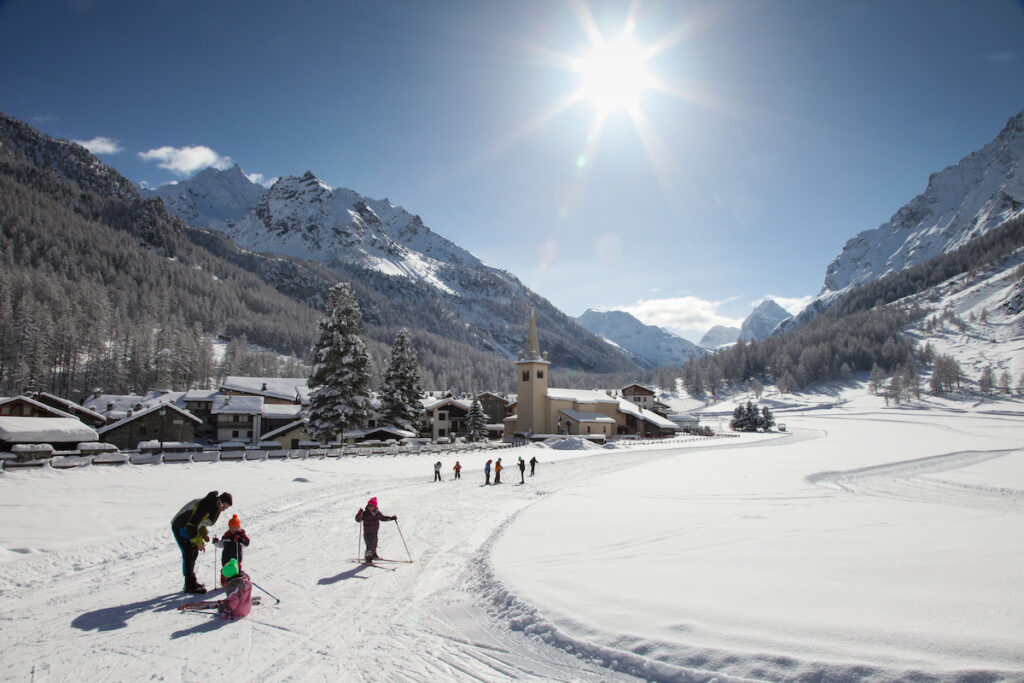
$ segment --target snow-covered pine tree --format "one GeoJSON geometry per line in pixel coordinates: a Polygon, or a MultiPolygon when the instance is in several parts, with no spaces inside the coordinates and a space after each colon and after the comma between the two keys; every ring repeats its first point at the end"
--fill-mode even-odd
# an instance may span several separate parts
{"type": "Polygon", "coordinates": [[[467,436],[472,443],[485,437],[486,431],[486,416],[478,399],[474,397],[468,412],[466,422],[467,436]]]}
{"type": "Polygon", "coordinates": [[[314,365],[308,383],[311,390],[307,429],[312,437],[321,441],[342,437],[344,429],[362,427],[371,414],[370,385],[371,361],[363,334],[360,308],[349,283],[340,282],[328,292],[325,317],[319,321],[319,337],[314,349],[314,365]]]}
{"type": "Polygon", "coordinates": [[[380,393],[381,403],[381,417],[383,421],[403,429],[413,430],[413,422],[422,410],[422,406],[419,400],[421,392],[419,363],[411,341],[410,333],[405,327],[398,332],[393,344],[391,357],[385,373],[380,393]]]}

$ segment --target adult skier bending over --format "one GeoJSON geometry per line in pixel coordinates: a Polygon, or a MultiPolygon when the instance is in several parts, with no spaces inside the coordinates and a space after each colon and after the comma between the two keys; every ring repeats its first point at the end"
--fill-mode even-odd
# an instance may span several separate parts
{"type": "Polygon", "coordinates": [[[205,529],[214,525],[222,512],[232,505],[232,496],[229,492],[219,493],[211,490],[205,497],[192,500],[180,509],[171,522],[172,532],[182,554],[182,571],[185,579],[184,593],[201,594],[206,592],[206,587],[198,583],[195,573],[195,564],[199,551],[205,551],[205,541],[209,540],[205,529]]]}
{"type": "Polygon", "coordinates": [[[397,515],[391,516],[382,515],[377,506],[377,498],[373,497],[368,502],[365,509],[359,509],[355,516],[355,520],[363,524],[363,537],[366,545],[365,562],[370,563],[379,557],[376,552],[380,521],[397,521],[397,515]]]}

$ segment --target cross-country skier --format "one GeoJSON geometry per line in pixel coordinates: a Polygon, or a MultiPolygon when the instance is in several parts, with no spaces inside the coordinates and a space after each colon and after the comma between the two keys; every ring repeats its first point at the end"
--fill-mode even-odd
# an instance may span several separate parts
{"type": "MultiPolygon", "coordinates": [[[[242,570],[243,546],[248,547],[250,540],[242,526],[239,518],[236,513],[228,522],[229,530],[219,539],[213,538],[214,545],[222,549],[221,557],[222,569],[232,559],[237,560],[238,570],[242,570]]],[[[221,585],[226,585],[227,579],[221,574],[221,585]]]]}
{"type": "Polygon", "coordinates": [[[520,471],[521,475],[521,484],[525,484],[525,462],[521,455],[518,458],[518,467],[520,471]]]}
{"type": "Polygon", "coordinates": [[[364,558],[368,564],[379,557],[376,552],[378,537],[379,525],[381,521],[397,521],[397,515],[391,516],[382,515],[377,506],[377,498],[373,497],[368,502],[365,509],[361,508],[355,515],[355,520],[363,524],[363,535],[366,546],[364,558]]]}
{"type": "Polygon", "coordinates": [[[205,497],[192,500],[180,509],[171,521],[172,532],[182,554],[182,571],[185,579],[184,592],[196,594],[206,593],[206,588],[197,581],[195,574],[195,564],[199,551],[205,551],[205,542],[209,538],[199,529],[215,524],[221,513],[232,505],[231,493],[211,491],[205,497]]]}
{"type": "Polygon", "coordinates": [[[494,484],[501,484],[501,472],[503,468],[501,461],[501,458],[497,458],[495,465],[495,473],[494,484]]]}
{"type": "Polygon", "coordinates": [[[441,461],[437,461],[434,465],[434,481],[437,482],[442,481],[441,473],[442,465],[441,461]]]}
{"type": "Polygon", "coordinates": [[[462,467],[459,461],[456,462],[453,468],[454,472],[454,479],[461,479],[461,471],[462,467]]]}
{"type": "Polygon", "coordinates": [[[538,461],[537,460],[535,456],[532,456],[529,462],[530,466],[530,470],[531,476],[534,476],[535,471],[535,467],[538,461]]]}
{"type": "Polygon", "coordinates": [[[492,464],[492,460],[488,459],[486,463],[484,468],[485,476],[485,485],[490,485],[490,477],[492,464]]]}

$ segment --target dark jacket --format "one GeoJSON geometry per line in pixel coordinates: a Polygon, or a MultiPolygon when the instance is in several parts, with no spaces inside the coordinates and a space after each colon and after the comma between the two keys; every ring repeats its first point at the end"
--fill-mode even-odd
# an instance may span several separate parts
{"type": "Polygon", "coordinates": [[[381,521],[391,521],[397,518],[394,516],[389,516],[383,515],[378,508],[372,512],[361,509],[356,513],[355,518],[357,522],[362,522],[364,533],[377,533],[379,529],[379,525],[381,521]]]}
{"type": "Polygon", "coordinates": [[[243,546],[248,546],[251,541],[243,529],[231,529],[222,536],[219,545],[223,548],[221,557],[222,565],[227,563],[231,559],[236,559],[241,566],[243,555],[243,546]]]}
{"type": "Polygon", "coordinates": [[[218,491],[210,491],[205,497],[191,501],[181,508],[172,521],[172,526],[176,531],[184,529],[184,537],[189,539],[196,545],[200,547],[204,546],[204,540],[199,531],[200,526],[212,527],[219,517],[220,512],[217,503],[218,491]]]}

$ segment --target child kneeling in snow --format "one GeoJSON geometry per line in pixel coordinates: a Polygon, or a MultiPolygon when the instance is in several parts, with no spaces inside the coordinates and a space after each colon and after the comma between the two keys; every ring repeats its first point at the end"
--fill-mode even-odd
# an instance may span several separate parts
{"type": "Polygon", "coordinates": [[[224,587],[226,594],[225,598],[217,601],[218,614],[223,619],[238,619],[250,614],[252,601],[252,586],[249,576],[240,570],[236,559],[232,558],[224,566],[222,570],[222,576],[227,581],[224,587]]]}

